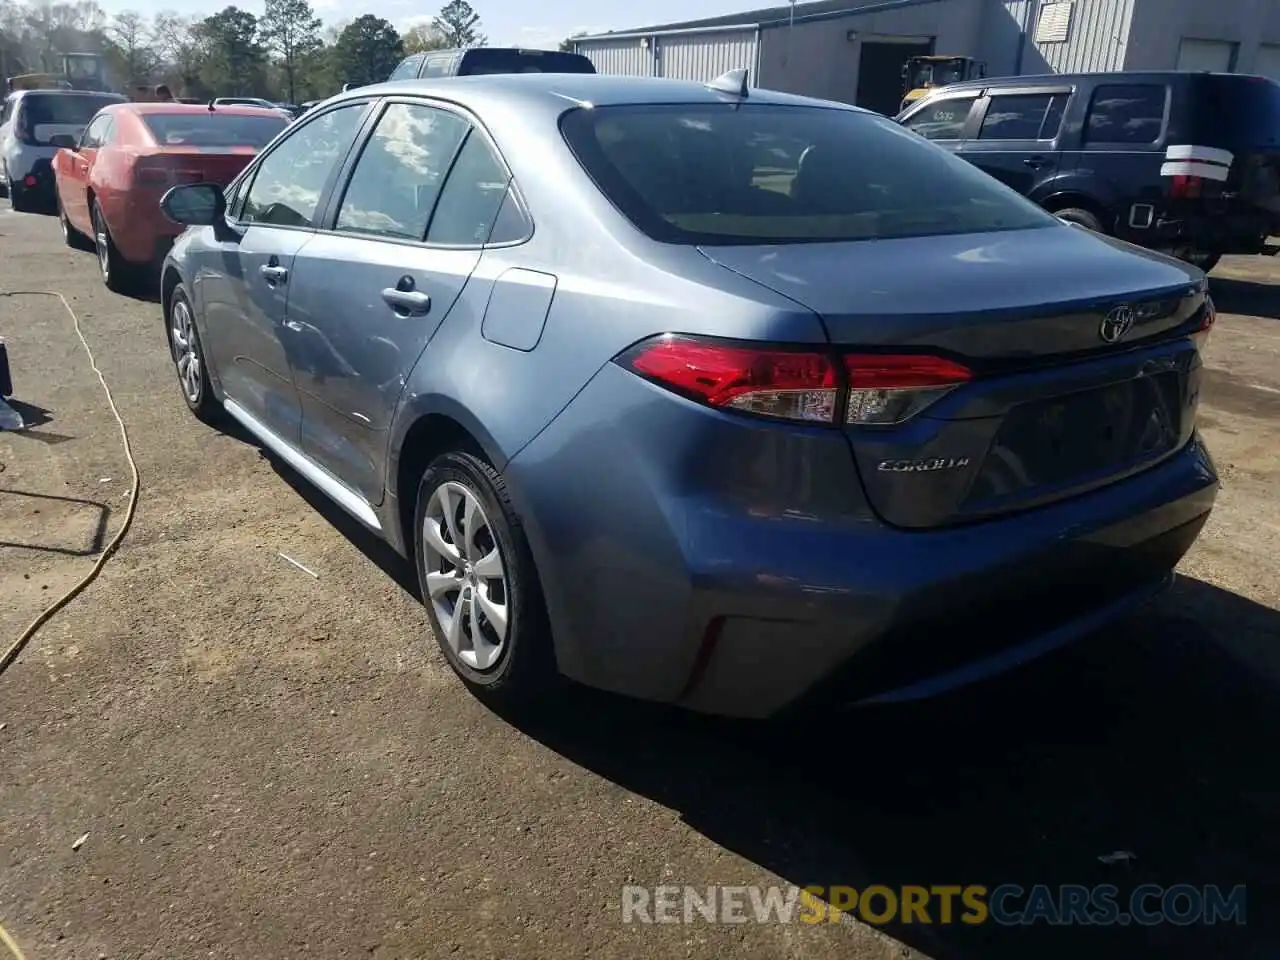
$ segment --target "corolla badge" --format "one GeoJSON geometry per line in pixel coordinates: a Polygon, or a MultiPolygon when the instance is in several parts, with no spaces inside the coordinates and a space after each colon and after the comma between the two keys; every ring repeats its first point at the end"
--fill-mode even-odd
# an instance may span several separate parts
{"type": "Polygon", "coordinates": [[[934,472],[961,468],[967,466],[970,462],[969,457],[938,457],[918,460],[892,459],[880,461],[877,466],[877,470],[883,472],[934,472]]]}
{"type": "Polygon", "coordinates": [[[1099,327],[1099,336],[1105,342],[1111,344],[1117,343],[1129,333],[1135,321],[1135,312],[1133,307],[1127,304],[1123,304],[1115,307],[1106,314],[1099,327]]]}

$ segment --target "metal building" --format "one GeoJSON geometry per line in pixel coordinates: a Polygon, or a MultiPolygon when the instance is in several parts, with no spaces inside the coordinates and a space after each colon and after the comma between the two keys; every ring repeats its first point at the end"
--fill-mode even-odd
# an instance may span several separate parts
{"type": "Polygon", "coordinates": [[[1203,69],[1260,74],[1280,80],[1280,4],[1274,0],[821,0],[755,10],[745,13],[577,38],[576,49],[590,58],[599,72],[707,81],[732,68],[748,67],[753,85],[858,104],[891,113],[903,93],[901,67],[907,57],[924,53],[963,55],[985,60],[989,76],[1144,69],[1203,69]]]}

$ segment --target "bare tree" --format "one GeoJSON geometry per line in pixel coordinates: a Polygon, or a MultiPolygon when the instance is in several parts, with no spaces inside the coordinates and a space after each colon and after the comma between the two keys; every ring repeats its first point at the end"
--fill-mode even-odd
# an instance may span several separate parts
{"type": "Polygon", "coordinates": [[[119,50],[121,63],[130,85],[145,83],[156,65],[156,52],[152,45],[152,30],[145,17],[134,11],[124,11],[114,17],[107,29],[108,36],[119,50]]]}

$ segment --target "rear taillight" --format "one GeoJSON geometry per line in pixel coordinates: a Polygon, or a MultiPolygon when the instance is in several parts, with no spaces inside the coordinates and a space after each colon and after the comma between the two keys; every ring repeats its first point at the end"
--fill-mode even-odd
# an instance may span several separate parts
{"type": "Polygon", "coordinates": [[[834,421],[839,391],[837,371],[831,358],[822,353],[788,351],[722,343],[681,336],[665,336],[642,343],[619,358],[622,364],[637,374],[712,407],[727,408],[782,419],[830,423],[834,421]]]}
{"type": "Polygon", "coordinates": [[[33,131],[27,115],[25,111],[20,111],[18,116],[14,119],[13,134],[17,142],[26,145],[34,145],[33,131]]]}
{"type": "Polygon", "coordinates": [[[889,424],[902,422],[920,412],[972,377],[970,369],[944,358],[924,355],[866,355],[854,354],[843,357],[850,388],[845,422],[852,424],[889,424]]]}
{"type": "Polygon", "coordinates": [[[1206,296],[1200,323],[1192,337],[1201,350],[1206,343],[1210,332],[1216,321],[1216,307],[1211,297],[1206,296]]]}
{"type": "Polygon", "coordinates": [[[153,161],[138,162],[133,169],[133,181],[136,186],[144,188],[164,188],[181,183],[198,182],[204,179],[202,171],[195,169],[186,169],[167,163],[153,161]]]}
{"type": "Polygon", "coordinates": [[[1170,190],[1170,195],[1175,198],[1197,198],[1201,196],[1203,185],[1203,178],[1197,176],[1183,175],[1175,175],[1172,179],[1170,190]]]}
{"type": "Polygon", "coordinates": [[[672,391],[712,407],[784,420],[829,424],[882,425],[896,424],[915,415],[973,376],[966,367],[943,358],[926,355],[837,354],[820,351],[793,350],[680,335],[664,335],[641,342],[615,359],[623,367],[672,391]]]}

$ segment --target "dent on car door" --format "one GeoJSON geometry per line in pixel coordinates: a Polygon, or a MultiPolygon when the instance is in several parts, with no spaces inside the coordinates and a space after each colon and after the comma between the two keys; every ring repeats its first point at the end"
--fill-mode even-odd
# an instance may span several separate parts
{"type": "Polygon", "coordinates": [[[460,114],[423,103],[388,103],[361,153],[333,215],[332,231],[322,232],[300,252],[295,268],[297,284],[289,305],[290,354],[303,408],[303,450],[373,504],[381,502],[388,433],[406,378],[454,306],[478,262],[508,188],[510,175],[485,136],[460,114]]]}
{"type": "Polygon", "coordinates": [[[260,160],[231,212],[234,224],[218,238],[209,227],[195,273],[200,278],[198,296],[204,321],[206,355],[221,383],[233,413],[246,414],[290,444],[299,442],[300,408],[283,339],[286,306],[294,284],[292,274],[295,255],[311,237],[329,191],[362,123],[368,104],[361,102],[338,107],[298,124],[260,160]]]}

